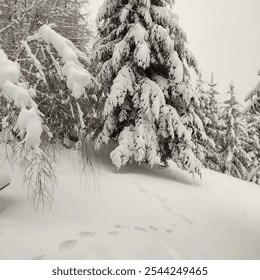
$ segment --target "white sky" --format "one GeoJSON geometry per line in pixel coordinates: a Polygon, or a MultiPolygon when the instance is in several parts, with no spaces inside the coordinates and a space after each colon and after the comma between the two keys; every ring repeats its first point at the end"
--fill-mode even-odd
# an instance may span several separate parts
{"type": "MultiPolygon", "coordinates": [[[[254,87],[259,80],[257,72],[260,67],[260,0],[176,0],[176,4],[173,9],[180,17],[179,22],[181,26],[187,34],[189,43],[188,47],[193,52],[206,79],[210,79],[211,72],[214,72],[216,80],[219,84],[217,89],[222,92],[227,92],[230,80],[233,80],[236,86],[238,98],[242,101],[247,93],[254,87]]],[[[92,11],[92,15],[96,14],[98,7],[102,4],[103,0],[89,0],[92,11]]]]}

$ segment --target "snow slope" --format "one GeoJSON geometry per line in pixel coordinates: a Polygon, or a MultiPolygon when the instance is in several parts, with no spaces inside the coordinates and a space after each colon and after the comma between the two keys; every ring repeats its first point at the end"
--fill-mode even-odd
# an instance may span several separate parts
{"type": "Polygon", "coordinates": [[[26,187],[21,189],[21,183],[18,175],[14,173],[5,165],[1,167],[1,172],[8,171],[13,177],[11,185],[0,193],[0,259],[260,259],[260,186],[207,170],[203,170],[203,181],[195,180],[188,174],[179,170],[172,164],[169,169],[162,169],[156,166],[152,169],[144,165],[130,165],[118,171],[111,164],[106,154],[102,155],[96,168],[96,172],[99,182],[98,186],[92,182],[85,186],[80,181],[77,153],[72,151],[68,154],[64,152],[60,155],[59,184],[55,194],[55,201],[51,211],[47,209],[37,212],[28,204],[26,187]]]}

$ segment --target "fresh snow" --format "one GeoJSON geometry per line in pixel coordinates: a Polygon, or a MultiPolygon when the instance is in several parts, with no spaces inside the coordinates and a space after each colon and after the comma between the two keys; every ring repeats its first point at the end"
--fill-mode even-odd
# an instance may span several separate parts
{"type": "Polygon", "coordinates": [[[60,152],[60,167],[58,171],[59,184],[55,193],[55,199],[51,211],[47,208],[43,211],[34,212],[27,199],[27,187],[21,188],[20,175],[8,168],[6,162],[0,166],[1,172],[9,173],[12,178],[11,185],[0,193],[0,259],[260,259],[260,253],[260,187],[254,184],[208,170],[203,170],[203,181],[197,178],[193,179],[189,174],[180,170],[172,163],[168,169],[161,168],[157,163],[153,169],[144,164],[140,165],[134,164],[126,166],[119,171],[112,165],[109,156],[111,148],[100,152],[99,161],[94,162],[95,171],[98,184],[94,183],[90,174],[88,183],[84,184],[84,177],[80,176],[81,171],[76,151],[60,152]]]}

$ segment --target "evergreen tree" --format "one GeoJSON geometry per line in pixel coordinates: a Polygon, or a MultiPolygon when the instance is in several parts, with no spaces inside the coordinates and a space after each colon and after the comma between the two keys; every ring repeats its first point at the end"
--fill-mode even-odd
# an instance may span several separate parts
{"type": "Polygon", "coordinates": [[[251,164],[249,168],[249,175],[248,180],[255,183],[260,184],[260,166],[259,161],[260,163],[260,122],[259,117],[258,117],[251,113],[247,113],[246,115],[248,136],[248,141],[246,142],[245,149],[248,154],[251,158],[252,160],[251,164]]]}
{"type": "MultiPolygon", "coordinates": [[[[259,148],[260,150],[260,142],[259,144],[260,134],[259,118],[260,110],[260,81],[255,87],[255,88],[251,90],[245,99],[246,102],[247,100],[247,105],[245,111],[249,117],[248,116],[250,138],[251,142],[251,145],[249,145],[249,152],[252,157],[252,164],[250,169],[249,180],[258,184],[260,184],[260,167],[259,163],[260,155],[259,148]]],[[[260,71],[259,69],[258,74],[260,77],[260,71]]]]}
{"type": "Polygon", "coordinates": [[[219,113],[220,109],[217,101],[215,95],[220,94],[216,90],[217,83],[214,82],[214,76],[212,72],[210,83],[205,82],[200,75],[197,81],[196,89],[198,93],[200,98],[201,104],[200,116],[203,122],[206,134],[209,140],[208,143],[205,147],[205,151],[204,166],[211,169],[216,171],[220,171],[220,160],[218,152],[220,148],[219,144],[220,126],[220,120],[219,113]]]}
{"type": "Polygon", "coordinates": [[[222,149],[221,153],[222,159],[221,167],[223,173],[226,173],[238,178],[247,180],[248,174],[248,169],[251,164],[251,158],[247,153],[245,149],[245,145],[248,141],[248,133],[246,128],[246,124],[245,117],[242,112],[242,108],[236,98],[235,93],[235,87],[232,81],[230,84],[230,89],[228,93],[231,97],[226,101],[224,102],[224,106],[222,117],[225,121],[226,125],[223,136],[222,141],[222,149]]]}
{"type": "MultiPolygon", "coordinates": [[[[259,114],[260,112],[260,81],[255,87],[255,88],[251,90],[247,96],[246,95],[245,101],[247,101],[246,111],[253,112],[257,114],[259,114]]],[[[259,69],[258,74],[260,77],[260,71],[259,69]]]]}
{"type": "Polygon", "coordinates": [[[116,139],[117,147],[111,154],[112,161],[118,168],[133,160],[139,163],[146,161],[153,165],[158,154],[163,162],[172,159],[182,168],[192,173],[200,173],[200,163],[198,159],[201,152],[196,143],[196,139],[205,137],[202,121],[196,112],[200,107],[199,99],[189,82],[189,68],[193,67],[198,72],[196,61],[186,46],[186,35],[178,24],[178,16],[174,14],[170,8],[174,1],[159,0],[123,0],[109,1],[105,0],[99,12],[97,19],[99,36],[94,48],[93,62],[96,66],[97,77],[102,87],[99,99],[99,118],[102,122],[96,132],[96,148],[98,149],[112,138],[116,139]]]}

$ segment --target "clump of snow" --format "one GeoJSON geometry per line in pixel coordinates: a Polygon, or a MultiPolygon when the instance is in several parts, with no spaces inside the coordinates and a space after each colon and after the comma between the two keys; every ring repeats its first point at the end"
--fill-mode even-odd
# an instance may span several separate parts
{"type": "Polygon", "coordinates": [[[67,79],[67,84],[68,88],[72,91],[72,96],[78,99],[85,93],[85,87],[91,83],[91,76],[89,72],[83,67],[78,58],[78,54],[79,52],[72,42],[56,32],[48,25],[44,25],[32,36],[28,36],[27,39],[28,42],[34,40],[42,39],[46,43],[53,46],[56,50],[58,54],[63,60],[65,64],[62,70],[67,79]]]}
{"type": "Polygon", "coordinates": [[[9,101],[13,101],[15,106],[16,106],[21,110],[19,114],[15,129],[19,130],[19,135],[23,137],[23,141],[27,146],[32,147],[35,151],[39,151],[39,147],[41,142],[41,136],[42,132],[41,119],[38,113],[37,104],[33,100],[31,96],[34,92],[33,88],[28,90],[27,85],[23,83],[19,83],[20,73],[20,66],[15,62],[10,61],[7,57],[5,53],[0,48],[0,88],[5,96],[9,101]]]}
{"type": "Polygon", "coordinates": [[[9,60],[7,56],[1,48],[0,50],[0,87],[3,87],[6,82],[9,81],[13,83],[18,83],[20,76],[20,67],[18,63],[14,62],[9,60]]]}
{"type": "Polygon", "coordinates": [[[40,139],[42,132],[41,120],[35,108],[31,108],[30,110],[23,108],[20,113],[15,128],[19,130],[19,136],[21,136],[25,139],[22,141],[36,150],[40,145],[41,141],[40,139]]]}

